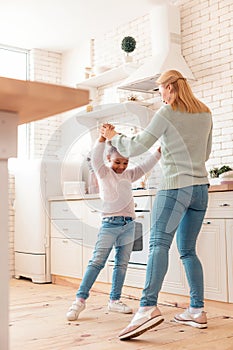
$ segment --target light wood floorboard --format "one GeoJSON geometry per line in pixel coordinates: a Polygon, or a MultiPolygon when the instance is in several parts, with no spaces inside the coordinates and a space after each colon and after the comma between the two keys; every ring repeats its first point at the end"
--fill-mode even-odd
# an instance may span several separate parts
{"type": "MultiPolygon", "coordinates": [[[[196,349],[209,350],[233,350],[233,304],[206,301],[206,309],[208,317],[208,329],[201,330],[177,324],[172,321],[174,314],[178,313],[188,306],[188,298],[180,296],[162,293],[160,294],[159,305],[165,320],[161,325],[130,341],[119,341],[117,335],[129,322],[133,316],[108,312],[106,305],[108,300],[109,285],[96,283],[87,302],[87,306],[76,322],[68,322],[65,317],[67,310],[74,299],[78,283],[74,281],[70,283],[60,280],[60,284],[35,284],[27,280],[21,280],[12,279],[10,283],[10,350],[71,350],[75,349],[90,350],[120,350],[125,349],[142,350],[146,349],[167,350],[192,350],[196,349]]],[[[122,300],[131,306],[136,310],[139,304],[138,300],[141,294],[139,289],[125,287],[122,300]]],[[[59,278],[55,281],[59,283],[59,278]]]]}

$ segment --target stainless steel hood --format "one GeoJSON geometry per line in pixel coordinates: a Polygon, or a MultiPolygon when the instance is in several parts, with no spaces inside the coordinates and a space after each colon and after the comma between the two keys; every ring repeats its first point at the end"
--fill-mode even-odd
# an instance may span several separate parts
{"type": "Polygon", "coordinates": [[[150,14],[151,36],[152,56],[145,60],[143,64],[126,79],[118,88],[125,90],[137,91],[147,93],[154,93],[158,88],[155,82],[159,75],[166,70],[174,69],[179,71],[189,80],[193,80],[195,79],[184,58],[181,53],[180,15],[179,7],[170,4],[166,0],[162,3],[156,5],[150,14]]]}

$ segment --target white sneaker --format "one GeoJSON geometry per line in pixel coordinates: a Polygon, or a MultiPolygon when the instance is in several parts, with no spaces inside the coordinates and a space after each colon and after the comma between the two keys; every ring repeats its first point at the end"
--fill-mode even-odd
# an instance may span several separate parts
{"type": "Polygon", "coordinates": [[[68,321],[74,321],[78,319],[80,313],[84,310],[86,305],[83,302],[79,301],[74,301],[72,305],[69,309],[66,315],[68,321]]]}
{"type": "Polygon", "coordinates": [[[164,319],[161,314],[160,310],[155,306],[156,307],[151,307],[150,309],[143,311],[137,311],[129,325],[119,334],[119,339],[122,340],[129,340],[133,338],[137,337],[147,331],[157,326],[164,321],[164,319]]]}
{"type": "Polygon", "coordinates": [[[178,323],[191,326],[193,327],[200,328],[200,329],[207,328],[207,321],[206,312],[203,311],[198,313],[191,313],[187,308],[182,314],[178,314],[174,316],[174,320],[178,323]]]}
{"type": "Polygon", "coordinates": [[[127,314],[129,314],[133,312],[132,308],[131,308],[119,300],[118,300],[111,302],[109,300],[108,305],[108,310],[113,312],[117,312],[127,314]]]}

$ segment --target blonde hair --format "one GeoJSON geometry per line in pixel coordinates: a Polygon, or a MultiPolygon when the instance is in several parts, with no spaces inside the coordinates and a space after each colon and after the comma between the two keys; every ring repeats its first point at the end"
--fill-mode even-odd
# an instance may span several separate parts
{"type": "Polygon", "coordinates": [[[210,109],[202,102],[194,96],[194,95],[185,77],[183,77],[181,73],[175,70],[170,70],[165,72],[157,79],[156,83],[159,85],[165,85],[165,87],[170,84],[171,86],[171,92],[175,94],[175,99],[171,106],[173,110],[178,110],[182,112],[195,113],[199,113],[204,112],[211,113],[210,109]]]}

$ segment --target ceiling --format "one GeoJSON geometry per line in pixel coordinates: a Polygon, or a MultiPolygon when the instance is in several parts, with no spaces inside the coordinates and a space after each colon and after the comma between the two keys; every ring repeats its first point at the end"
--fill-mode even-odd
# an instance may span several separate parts
{"type": "Polygon", "coordinates": [[[75,48],[83,41],[100,35],[149,12],[151,7],[163,0],[0,0],[0,44],[28,49],[35,48],[61,52],[75,48]]]}

